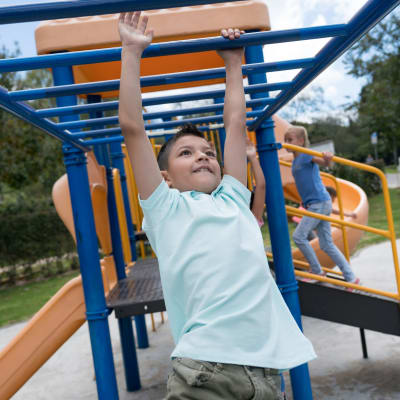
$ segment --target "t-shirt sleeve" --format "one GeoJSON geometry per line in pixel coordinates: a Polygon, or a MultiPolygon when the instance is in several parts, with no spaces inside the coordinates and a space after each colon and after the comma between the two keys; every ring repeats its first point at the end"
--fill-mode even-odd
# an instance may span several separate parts
{"type": "Polygon", "coordinates": [[[175,207],[178,201],[179,193],[174,189],[170,189],[167,184],[163,179],[160,184],[146,200],[142,200],[139,195],[139,202],[142,208],[144,216],[143,228],[147,227],[150,228],[155,226],[169,214],[175,207]]]}
{"type": "Polygon", "coordinates": [[[222,193],[231,197],[236,201],[241,203],[247,207],[249,207],[250,203],[251,193],[242,183],[235,178],[229,175],[224,175],[220,185],[221,189],[221,193],[222,193]]]}
{"type": "Polygon", "coordinates": [[[313,162],[313,156],[311,155],[302,153],[301,156],[301,162],[305,164],[308,163],[313,162]]]}

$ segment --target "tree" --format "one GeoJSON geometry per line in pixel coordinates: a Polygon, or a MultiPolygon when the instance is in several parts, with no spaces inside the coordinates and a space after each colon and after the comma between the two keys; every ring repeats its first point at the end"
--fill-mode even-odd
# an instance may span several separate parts
{"type": "Polygon", "coordinates": [[[359,100],[351,105],[358,111],[360,126],[371,133],[375,131],[379,133],[379,137],[383,142],[385,154],[392,153],[393,159],[397,164],[400,141],[400,18],[398,13],[393,13],[390,17],[378,25],[367,35],[362,38],[351,50],[347,55],[345,61],[351,75],[365,78],[367,82],[361,91],[359,100]]]}
{"type": "MultiPolygon", "coordinates": [[[[11,188],[19,190],[31,186],[39,185],[41,193],[45,192],[49,193],[53,182],[62,174],[64,170],[60,143],[42,132],[4,110],[0,110],[0,182],[4,183],[11,188]]],[[[29,88],[47,86],[51,85],[51,74],[46,70],[28,71],[25,75],[19,73],[9,72],[0,74],[0,84],[9,91],[29,88]]],[[[0,58],[7,58],[19,56],[18,46],[15,51],[10,51],[3,47],[0,53],[0,58]]],[[[30,104],[35,108],[49,107],[52,103],[48,99],[35,101],[30,104]]]]}

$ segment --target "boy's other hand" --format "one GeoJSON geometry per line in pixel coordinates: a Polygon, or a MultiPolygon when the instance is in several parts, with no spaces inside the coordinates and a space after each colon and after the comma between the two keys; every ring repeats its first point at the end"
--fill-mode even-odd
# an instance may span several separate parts
{"type": "Polygon", "coordinates": [[[333,155],[331,152],[322,152],[322,158],[328,163],[330,163],[332,161],[333,155]]]}
{"type": "Polygon", "coordinates": [[[153,30],[146,31],[148,20],[148,16],[143,16],[140,22],[141,11],[121,13],[119,19],[119,32],[123,48],[124,47],[128,47],[133,50],[140,54],[142,53],[144,49],[148,47],[152,41],[153,35],[153,30]]]}
{"type": "MultiPolygon", "coordinates": [[[[222,50],[218,50],[217,52],[221,57],[224,60],[225,64],[236,61],[241,63],[243,57],[244,51],[242,47],[237,48],[222,50]]],[[[237,28],[228,28],[221,30],[221,34],[225,39],[234,40],[239,38],[244,32],[237,28]]]]}
{"type": "Polygon", "coordinates": [[[257,156],[257,154],[256,149],[254,145],[249,138],[247,138],[246,143],[246,153],[247,157],[249,160],[257,156]]]}

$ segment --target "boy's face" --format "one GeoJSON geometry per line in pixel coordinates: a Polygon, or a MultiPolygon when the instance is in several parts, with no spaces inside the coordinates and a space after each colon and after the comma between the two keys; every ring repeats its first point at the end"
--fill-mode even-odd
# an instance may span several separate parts
{"type": "MultiPolygon", "coordinates": [[[[296,133],[291,132],[287,132],[284,137],[284,142],[290,144],[300,146],[304,146],[304,142],[303,138],[300,137],[295,134],[296,133]]],[[[289,152],[293,153],[293,150],[287,149],[285,149],[289,152]]]]}
{"type": "Polygon", "coordinates": [[[181,192],[193,190],[210,194],[219,184],[221,180],[221,172],[219,164],[216,158],[215,151],[205,139],[195,136],[189,135],[181,138],[172,146],[168,161],[168,171],[162,171],[163,176],[169,186],[177,189],[181,192]]]}

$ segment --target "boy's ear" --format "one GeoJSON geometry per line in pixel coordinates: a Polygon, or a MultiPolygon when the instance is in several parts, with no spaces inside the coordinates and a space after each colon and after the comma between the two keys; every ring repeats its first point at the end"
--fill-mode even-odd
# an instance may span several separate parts
{"type": "Polygon", "coordinates": [[[164,170],[162,170],[160,171],[163,178],[166,182],[169,187],[171,188],[172,182],[168,173],[168,171],[164,170]]]}

